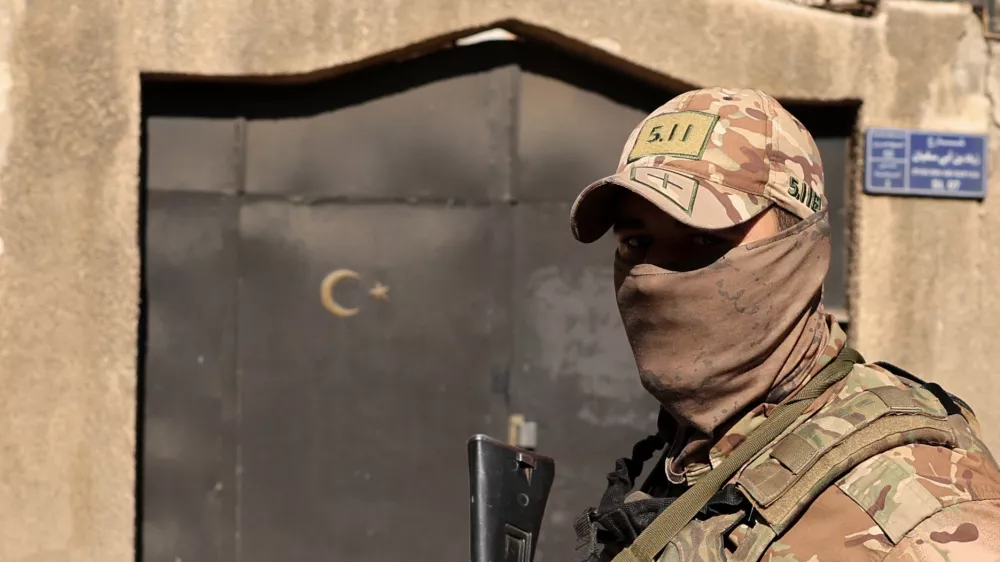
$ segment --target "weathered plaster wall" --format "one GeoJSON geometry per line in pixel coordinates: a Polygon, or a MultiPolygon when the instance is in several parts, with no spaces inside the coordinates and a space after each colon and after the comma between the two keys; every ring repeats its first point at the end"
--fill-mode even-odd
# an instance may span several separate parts
{"type": "Polygon", "coordinates": [[[136,324],[138,305],[137,190],[138,84],[130,26],[120,0],[90,0],[85,5],[72,0],[6,0],[0,3],[0,230],[5,249],[0,258],[0,561],[54,562],[59,561],[113,562],[133,560],[136,324]]]}
{"type": "MultiPolygon", "coordinates": [[[[999,131],[993,118],[997,57],[991,54],[982,35],[981,23],[960,5],[910,3],[888,12],[885,54],[894,61],[893,94],[885,97],[873,92],[862,116],[867,124],[911,127],[991,134],[991,195],[984,203],[934,200],[905,200],[881,197],[861,198],[856,236],[857,275],[853,313],[857,321],[856,336],[868,355],[895,361],[938,381],[976,407],[988,431],[999,426],[1000,379],[993,374],[1000,359],[1000,348],[993,342],[1000,326],[1000,300],[996,293],[996,280],[1000,270],[1000,199],[996,198],[1000,183],[996,163],[999,131]]],[[[1000,433],[993,429],[987,440],[995,449],[1000,447],[1000,433]]]]}
{"type": "MultiPolygon", "coordinates": [[[[855,18],[773,0],[433,0],[368,3],[337,0],[231,0],[209,4],[199,0],[90,0],[86,5],[70,0],[0,1],[0,240],[0,455],[0,561],[50,561],[122,562],[133,559],[135,384],[139,254],[137,245],[138,79],[140,72],[215,75],[290,75],[344,69],[380,56],[513,19],[516,30],[545,37],[630,70],[698,85],[727,84],[760,87],[780,97],[810,100],[863,100],[861,126],[907,126],[990,132],[995,161],[1000,140],[998,47],[988,47],[968,5],[887,1],[873,18],[855,18]]],[[[992,336],[1000,327],[1000,299],[993,289],[1000,267],[1000,222],[996,195],[984,202],[922,201],[857,196],[851,309],[855,342],[870,357],[897,361],[967,398],[979,411],[987,431],[1000,426],[1000,411],[991,400],[1000,388],[992,374],[1000,356],[992,336]]],[[[1000,451],[1000,432],[988,439],[1000,451]]],[[[1000,175],[993,173],[990,182],[1000,190],[1000,175]]]]}
{"type": "Polygon", "coordinates": [[[221,75],[309,73],[353,63],[435,38],[493,26],[494,22],[515,19],[562,36],[554,38],[609,47],[618,56],[687,83],[750,83],[794,97],[831,99],[858,98],[872,68],[869,54],[881,51],[878,42],[884,25],[878,22],[770,0],[674,0],[667,2],[615,0],[547,0],[532,2],[517,0],[424,0],[420,2],[384,2],[372,11],[331,1],[320,2],[231,0],[208,11],[192,0],[137,0],[136,19],[143,27],[137,36],[140,64],[145,71],[221,75]],[[835,50],[820,45],[838,45],[835,50]]]}

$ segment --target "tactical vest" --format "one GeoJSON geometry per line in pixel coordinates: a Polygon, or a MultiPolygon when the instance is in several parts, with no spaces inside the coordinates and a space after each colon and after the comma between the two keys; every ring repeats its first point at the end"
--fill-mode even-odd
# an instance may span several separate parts
{"type": "MultiPolygon", "coordinates": [[[[577,536],[590,547],[584,561],[642,562],[667,561],[690,559],[724,562],[751,562],[759,560],[776,538],[788,530],[817,497],[833,483],[866,460],[894,448],[916,443],[962,449],[982,454],[995,463],[979,437],[979,427],[971,407],[933,383],[927,383],[884,361],[875,363],[893,376],[863,365],[859,355],[846,370],[836,397],[813,414],[801,415],[775,438],[753,448],[751,456],[708,501],[696,501],[699,518],[676,521],[668,532],[671,507],[682,498],[650,498],[638,492],[625,497],[645,461],[662,442],[652,436],[636,445],[632,459],[620,459],[616,471],[609,475],[609,485],[599,509],[588,510],[577,524],[577,536]],[[743,522],[750,527],[734,553],[727,555],[723,546],[724,537],[743,522]],[[596,542],[606,542],[605,552],[598,554],[596,542]]],[[[913,508],[927,513],[913,513],[911,527],[902,528],[877,521],[892,540],[899,540],[917,522],[933,514],[939,507],[930,504],[913,508]]],[[[746,437],[749,442],[757,430],[746,437]]]]}

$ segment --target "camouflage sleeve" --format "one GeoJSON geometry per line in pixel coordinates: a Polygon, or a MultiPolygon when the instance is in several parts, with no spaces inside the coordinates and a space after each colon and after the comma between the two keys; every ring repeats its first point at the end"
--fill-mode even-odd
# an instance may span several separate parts
{"type": "Polygon", "coordinates": [[[882,562],[946,562],[971,561],[994,562],[1000,561],[1000,500],[985,500],[960,503],[941,510],[915,527],[892,549],[882,562]]]}

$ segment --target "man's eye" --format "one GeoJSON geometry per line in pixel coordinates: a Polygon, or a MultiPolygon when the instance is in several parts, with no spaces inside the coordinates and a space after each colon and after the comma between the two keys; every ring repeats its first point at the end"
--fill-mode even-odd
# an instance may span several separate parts
{"type": "Polygon", "coordinates": [[[645,251],[650,244],[650,240],[646,237],[640,237],[636,236],[622,239],[619,243],[619,253],[624,257],[635,256],[645,251]]]}
{"type": "Polygon", "coordinates": [[[715,246],[721,244],[723,240],[715,236],[699,234],[700,235],[695,235],[692,239],[693,245],[701,247],[708,247],[715,246]]]}

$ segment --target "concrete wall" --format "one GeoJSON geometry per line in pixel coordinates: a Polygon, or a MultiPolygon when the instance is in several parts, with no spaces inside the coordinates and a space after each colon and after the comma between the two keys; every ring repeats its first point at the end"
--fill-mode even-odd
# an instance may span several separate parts
{"type": "Polygon", "coordinates": [[[0,256],[0,561],[123,561],[133,559],[136,336],[138,311],[137,182],[139,118],[139,81],[130,26],[120,0],[6,0],[0,3],[0,233],[5,251],[0,256]]]}
{"type": "MultiPolygon", "coordinates": [[[[725,84],[760,87],[779,97],[807,100],[862,100],[861,126],[907,126],[990,133],[994,161],[1000,136],[998,48],[984,41],[981,25],[966,4],[885,1],[874,18],[858,18],[772,0],[432,0],[371,3],[327,0],[232,0],[209,3],[197,0],[7,0],[0,7],[0,341],[0,561],[122,562],[133,559],[136,360],[139,296],[138,183],[139,73],[223,75],[292,75],[339,72],[383,58],[435,47],[444,39],[506,21],[516,31],[556,42],[649,78],[699,85],[725,84]]],[[[1000,298],[992,288],[1000,269],[1000,203],[995,195],[984,203],[896,199],[860,196],[860,170],[856,170],[851,302],[852,338],[868,357],[898,361],[967,398],[978,409],[987,431],[1000,426],[1000,411],[992,401],[1000,387],[993,373],[1000,351],[990,334],[1000,333],[1000,298]]],[[[992,173],[993,190],[1000,189],[1000,175],[992,173]]],[[[1000,431],[988,438],[1000,449],[1000,431]]]]}

